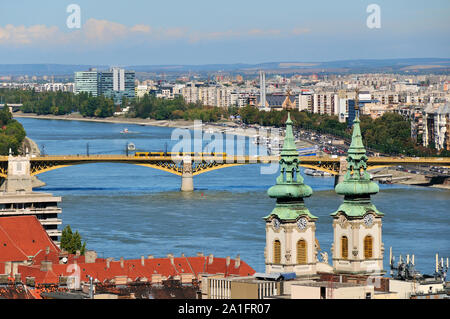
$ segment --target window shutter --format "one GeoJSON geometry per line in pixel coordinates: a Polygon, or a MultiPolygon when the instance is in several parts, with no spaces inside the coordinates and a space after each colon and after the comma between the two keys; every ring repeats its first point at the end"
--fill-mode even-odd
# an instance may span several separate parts
{"type": "Polygon", "coordinates": [[[274,248],[273,252],[274,252],[273,258],[273,262],[276,264],[280,264],[281,262],[281,244],[279,240],[275,240],[274,243],[274,248]]]}
{"type": "Polygon", "coordinates": [[[307,264],[307,244],[305,240],[299,240],[297,243],[297,264],[307,264]]]}
{"type": "Polygon", "coordinates": [[[368,259],[373,257],[373,240],[372,236],[369,235],[364,238],[364,255],[365,259],[368,259]]]}
{"type": "Polygon", "coordinates": [[[348,259],[348,238],[345,236],[344,235],[341,239],[341,258],[344,259],[348,259]]]}

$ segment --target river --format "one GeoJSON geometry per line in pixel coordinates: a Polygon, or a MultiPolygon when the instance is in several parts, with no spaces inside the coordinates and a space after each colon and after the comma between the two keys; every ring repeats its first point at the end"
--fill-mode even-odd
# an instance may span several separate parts
{"type": "MultiPolygon", "coordinates": [[[[246,165],[226,168],[199,175],[194,177],[195,192],[183,193],[179,191],[181,180],[180,176],[130,164],[100,164],[76,165],[40,174],[39,178],[48,185],[35,191],[52,193],[63,198],[61,205],[63,226],[70,225],[73,230],[79,231],[88,248],[97,251],[99,257],[132,258],[150,255],[163,258],[168,254],[193,256],[200,252],[221,257],[238,255],[258,272],[264,272],[265,225],[262,218],[270,213],[276,202],[267,196],[267,189],[274,185],[277,174],[261,174],[261,165],[246,165]]],[[[380,192],[372,197],[373,203],[386,215],[383,219],[384,267],[389,272],[389,247],[393,247],[394,255],[415,254],[416,269],[429,275],[434,272],[435,254],[450,258],[450,190],[398,185],[380,185],[380,192]]],[[[122,124],[19,118],[29,137],[34,140],[45,154],[124,154],[125,146],[128,142],[134,143],[139,150],[164,150],[166,142],[169,150],[177,142],[170,139],[173,128],[122,124]],[[119,134],[125,127],[134,134],[119,134]]],[[[342,197],[335,194],[333,187],[334,177],[310,177],[304,175],[306,184],[310,185],[315,193],[305,201],[312,214],[318,216],[316,235],[322,248],[331,256],[332,232],[332,219],[329,214],[334,212],[342,201],[342,197]]]]}

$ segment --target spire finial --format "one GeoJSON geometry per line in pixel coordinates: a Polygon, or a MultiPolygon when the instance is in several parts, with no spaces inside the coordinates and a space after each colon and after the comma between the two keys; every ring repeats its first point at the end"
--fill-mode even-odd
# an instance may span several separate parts
{"type": "Polygon", "coordinates": [[[285,135],[281,156],[298,156],[298,153],[296,149],[295,140],[292,127],[293,122],[290,117],[290,112],[288,112],[288,116],[286,122],[286,128],[285,135]]]}
{"type": "Polygon", "coordinates": [[[293,122],[292,121],[290,117],[290,112],[288,112],[288,116],[286,121],[286,125],[292,125],[293,122]]]}

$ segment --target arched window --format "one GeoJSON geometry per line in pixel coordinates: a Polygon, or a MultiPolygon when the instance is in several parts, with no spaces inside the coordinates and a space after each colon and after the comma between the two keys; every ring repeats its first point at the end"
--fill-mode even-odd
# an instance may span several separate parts
{"type": "Polygon", "coordinates": [[[281,262],[281,244],[279,240],[275,240],[273,246],[273,263],[276,264],[280,264],[281,262]]]}
{"type": "Polygon", "coordinates": [[[348,238],[346,236],[342,236],[341,239],[341,258],[344,259],[348,259],[348,238]]]}
{"type": "Polygon", "coordinates": [[[297,242],[297,264],[307,264],[307,243],[306,241],[302,239],[297,242]]]}
{"type": "Polygon", "coordinates": [[[364,238],[364,258],[367,259],[372,258],[373,256],[373,240],[372,236],[368,235],[364,238]]]}

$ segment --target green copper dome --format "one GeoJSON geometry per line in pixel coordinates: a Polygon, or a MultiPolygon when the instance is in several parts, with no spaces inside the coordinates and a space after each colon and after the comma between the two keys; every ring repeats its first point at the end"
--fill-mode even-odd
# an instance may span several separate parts
{"type": "Polygon", "coordinates": [[[300,173],[300,167],[299,154],[296,148],[292,127],[292,123],[289,112],[286,124],[286,132],[279,162],[280,166],[280,174],[276,180],[276,185],[272,186],[267,192],[270,197],[278,200],[275,208],[270,215],[265,218],[275,215],[282,219],[295,219],[301,215],[308,215],[311,219],[316,219],[304,205],[303,198],[311,196],[313,192],[310,186],[303,183],[304,180],[300,173]]]}
{"type": "Polygon", "coordinates": [[[347,162],[347,171],[342,182],[338,184],[335,188],[336,193],[340,195],[344,195],[344,202],[333,215],[343,212],[348,216],[357,217],[361,217],[370,211],[378,215],[382,215],[370,201],[370,196],[379,192],[379,187],[377,184],[370,180],[370,176],[367,171],[367,164],[368,158],[363,144],[358,115],[356,115],[353,127],[352,141],[348,151],[347,162]]]}

